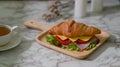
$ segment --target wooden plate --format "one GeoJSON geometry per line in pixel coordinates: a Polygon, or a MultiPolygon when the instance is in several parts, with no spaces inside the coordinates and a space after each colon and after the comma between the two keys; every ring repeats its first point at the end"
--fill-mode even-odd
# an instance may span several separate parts
{"type": "Polygon", "coordinates": [[[101,32],[103,33],[96,35],[99,39],[101,41],[95,46],[97,47],[95,47],[90,50],[86,51],[87,50],[79,51],[69,51],[65,49],[63,49],[48,43],[47,41],[46,43],[46,39],[45,39],[48,34],[49,36],[48,31],[50,28],[44,28],[46,27],[42,24],[41,24],[38,22],[34,20],[31,20],[24,23],[25,26],[37,29],[43,30],[43,32],[36,37],[36,40],[39,44],[51,49],[52,49],[65,54],[76,58],[81,59],[85,58],[90,55],[94,50],[95,52],[95,48],[96,49],[101,45],[109,38],[110,34],[104,31],[101,32]]]}

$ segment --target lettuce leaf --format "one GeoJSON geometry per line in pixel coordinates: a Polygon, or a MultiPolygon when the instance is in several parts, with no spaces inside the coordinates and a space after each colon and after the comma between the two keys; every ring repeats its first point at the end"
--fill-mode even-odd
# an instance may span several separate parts
{"type": "Polygon", "coordinates": [[[46,41],[50,43],[51,44],[55,44],[53,45],[59,46],[60,44],[53,35],[48,36],[46,37],[46,41]]]}
{"type": "Polygon", "coordinates": [[[89,50],[96,46],[99,41],[100,40],[96,40],[91,43],[90,44],[86,49],[87,50],[89,50]]]}
{"type": "Polygon", "coordinates": [[[74,44],[75,43],[71,43],[65,48],[70,51],[76,50],[74,51],[79,51],[81,49],[74,44]]]}

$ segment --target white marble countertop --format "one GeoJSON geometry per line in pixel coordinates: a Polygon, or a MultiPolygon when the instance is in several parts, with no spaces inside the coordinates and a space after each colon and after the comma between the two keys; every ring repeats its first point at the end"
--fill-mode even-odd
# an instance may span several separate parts
{"type": "Polygon", "coordinates": [[[40,31],[26,28],[23,24],[23,22],[24,22],[32,18],[37,20],[42,22],[41,23],[47,24],[49,26],[53,25],[62,20],[62,19],[59,20],[55,22],[48,23],[42,20],[41,17],[41,16],[46,9],[47,9],[46,7],[48,6],[48,2],[38,1],[29,1],[31,2],[25,1],[0,1],[0,23],[5,24],[11,25],[12,26],[17,25],[20,27],[21,31],[20,36],[21,34],[22,40],[22,42],[16,47],[12,49],[0,52],[0,67],[120,67],[120,26],[120,7],[119,2],[113,0],[109,0],[111,1],[110,3],[106,3],[107,6],[119,4],[115,7],[106,7],[103,12],[99,15],[90,15],[84,18],[80,19],[76,19],[76,20],[81,21],[87,24],[93,25],[99,28],[109,32],[111,35],[109,39],[104,45],[99,48],[91,55],[87,58],[83,60],[79,60],[63,54],[52,50],[47,48],[40,45],[34,40],[35,36],[42,32],[40,31]]]}

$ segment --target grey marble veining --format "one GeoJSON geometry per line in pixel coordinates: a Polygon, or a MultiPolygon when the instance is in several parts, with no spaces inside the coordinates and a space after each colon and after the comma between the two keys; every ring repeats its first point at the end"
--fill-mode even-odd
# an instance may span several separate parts
{"type": "MultiPolygon", "coordinates": [[[[0,52],[0,67],[67,67],[65,66],[74,67],[91,67],[89,66],[96,67],[120,67],[120,27],[120,9],[119,5],[115,7],[105,7],[104,11],[101,14],[97,15],[93,15],[91,14],[84,18],[80,19],[75,19],[78,21],[83,22],[87,24],[92,25],[109,32],[111,35],[111,36],[107,42],[102,46],[99,48],[91,55],[87,58],[83,60],[79,60],[63,54],[52,50],[47,48],[40,45],[34,40],[35,36],[42,32],[40,31],[26,28],[22,23],[32,18],[33,19],[35,19],[42,22],[39,23],[43,23],[49,26],[53,25],[62,20],[63,19],[58,20],[54,22],[49,23],[43,20],[42,21],[41,15],[45,12],[47,12],[47,7],[49,2],[41,1],[4,1],[0,1],[0,23],[5,24],[11,25],[12,26],[17,25],[19,26],[21,30],[22,42],[16,47],[12,49],[5,51],[0,52]]],[[[117,3],[118,5],[118,2],[114,2],[117,3]]],[[[109,3],[106,4],[109,5],[109,3]]],[[[112,4],[113,6],[113,3],[112,4]]]]}

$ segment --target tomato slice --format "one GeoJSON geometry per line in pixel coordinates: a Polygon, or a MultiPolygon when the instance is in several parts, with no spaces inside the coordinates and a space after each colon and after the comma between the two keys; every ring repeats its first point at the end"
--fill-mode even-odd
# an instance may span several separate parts
{"type": "Polygon", "coordinates": [[[69,43],[73,42],[68,39],[64,40],[61,39],[57,36],[56,35],[56,40],[61,44],[66,45],[71,44],[69,43]]]}
{"type": "Polygon", "coordinates": [[[79,39],[75,42],[78,44],[83,44],[88,42],[90,40],[86,41],[84,41],[79,39]]]}

